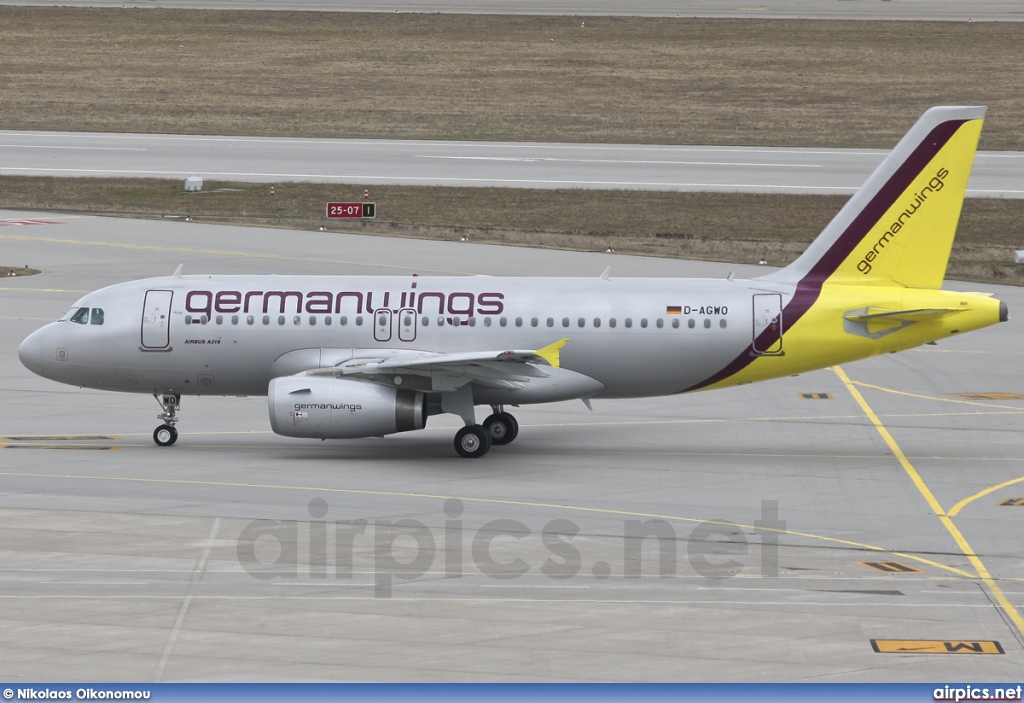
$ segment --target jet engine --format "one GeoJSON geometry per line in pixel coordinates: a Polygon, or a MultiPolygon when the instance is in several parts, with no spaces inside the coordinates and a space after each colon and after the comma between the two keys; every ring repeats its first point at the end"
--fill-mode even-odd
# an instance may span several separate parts
{"type": "Polygon", "coordinates": [[[288,376],[273,379],[269,384],[268,395],[270,420],[273,431],[283,436],[326,439],[341,439],[377,436],[424,428],[427,414],[424,393],[359,381],[311,376],[288,376]]]}

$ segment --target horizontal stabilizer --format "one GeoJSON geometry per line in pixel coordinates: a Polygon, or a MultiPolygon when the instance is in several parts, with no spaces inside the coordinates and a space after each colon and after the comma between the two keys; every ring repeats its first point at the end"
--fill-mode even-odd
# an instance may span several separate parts
{"type": "Polygon", "coordinates": [[[905,322],[918,322],[944,315],[961,312],[964,310],[959,308],[914,309],[910,310],[891,310],[882,308],[872,307],[865,312],[846,314],[845,319],[855,322],[864,322],[883,321],[887,320],[905,322]]]}

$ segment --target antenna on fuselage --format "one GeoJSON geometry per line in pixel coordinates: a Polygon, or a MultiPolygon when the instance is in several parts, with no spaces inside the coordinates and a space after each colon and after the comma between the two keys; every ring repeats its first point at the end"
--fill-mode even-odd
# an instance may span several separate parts
{"type": "Polygon", "coordinates": [[[183,265],[181,262],[172,275],[175,277],[182,277],[183,265]]]}
{"type": "Polygon", "coordinates": [[[610,280],[610,276],[611,266],[608,266],[603,272],[600,276],[601,279],[606,280],[610,280]]]}

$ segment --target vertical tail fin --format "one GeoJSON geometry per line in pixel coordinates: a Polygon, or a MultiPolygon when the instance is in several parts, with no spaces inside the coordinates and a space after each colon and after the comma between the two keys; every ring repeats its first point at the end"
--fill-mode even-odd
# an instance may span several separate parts
{"type": "Polygon", "coordinates": [[[928,110],[802,255],[785,269],[766,276],[765,280],[820,285],[827,281],[931,289],[939,288],[943,281],[985,113],[985,107],[935,107],[928,110]]]}

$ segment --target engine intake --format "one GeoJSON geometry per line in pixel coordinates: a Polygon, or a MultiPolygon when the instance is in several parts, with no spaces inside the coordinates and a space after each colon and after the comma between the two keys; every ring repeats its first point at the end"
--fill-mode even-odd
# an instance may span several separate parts
{"type": "Polygon", "coordinates": [[[377,436],[424,428],[427,413],[424,393],[359,381],[321,377],[288,376],[273,379],[269,384],[268,397],[270,420],[273,431],[283,436],[326,439],[341,439],[377,436]]]}

